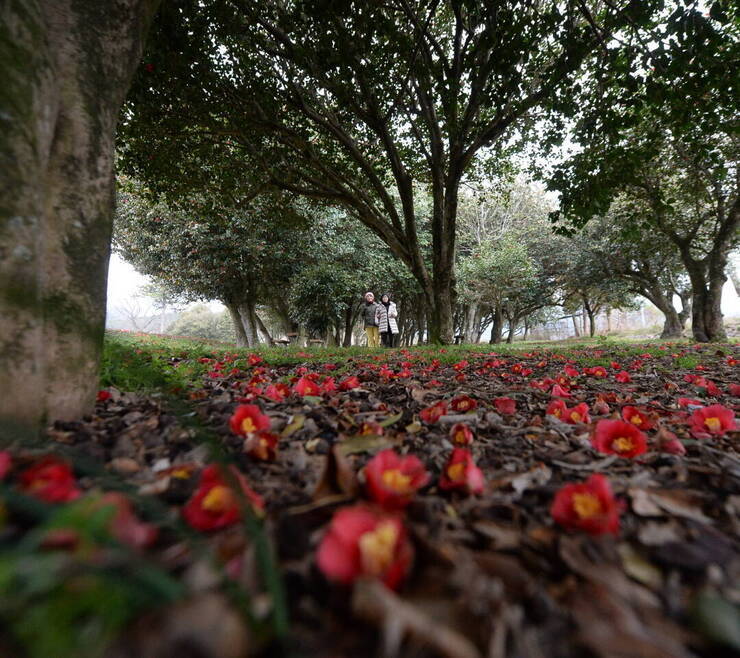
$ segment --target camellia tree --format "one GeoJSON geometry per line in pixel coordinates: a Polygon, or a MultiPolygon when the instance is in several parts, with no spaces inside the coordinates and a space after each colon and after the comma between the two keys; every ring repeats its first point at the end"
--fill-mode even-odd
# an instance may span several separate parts
{"type": "MultiPolygon", "coordinates": [[[[147,57],[148,68],[138,77],[128,110],[122,149],[125,164],[134,175],[176,184],[188,170],[196,183],[215,171],[210,158],[216,148],[232,156],[231,173],[247,162],[258,162],[266,183],[343,206],[384,241],[412,272],[425,297],[431,340],[451,342],[456,295],[455,270],[457,214],[460,184],[496,162],[497,151],[516,130],[524,128],[539,110],[571,95],[575,80],[586,67],[613,65],[614,57],[603,49],[603,33],[633,33],[651,25],[664,0],[599,2],[563,0],[545,5],[505,0],[490,2],[447,0],[431,4],[420,0],[392,0],[381,4],[356,0],[342,3],[262,2],[247,0],[211,3],[183,0],[163,8],[147,57]],[[418,183],[431,197],[431,262],[427,262],[419,236],[418,183]]],[[[219,180],[232,176],[217,172],[219,180]]]]}
{"type": "Polygon", "coordinates": [[[621,67],[596,71],[569,103],[576,120],[571,139],[582,147],[554,171],[550,184],[561,193],[562,220],[580,226],[592,217],[605,214],[612,200],[621,195],[640,211],[622,215],[632,230],[655,232],[675,246],[690,279],[692,291],[692,331],[697,342],[726,339],[721,312],[721,295],[730,253],[740,238],[740,190],[738,184],[738,71],[740,67],[740,42],[737,38],[738,7],[728,2],[712,2],[707,13],[703,3],[690,1],[675,10],[652,31],[651,39],[631,42],[632,57],[622,59],[621,67]]]}
{"type": "Polygon", "coordinates": [[[259,342],[259,331],[266,333],[256,312],[256,305],[270,295],[270,288],[288,285],[293,275],[293,265],[285,246],[292,240],[304,219],[284,197],[264,196],[253,199],[249,208],[233,210],[217,206],[207,197],[191,197],[184,210],[173,210],[163,202],[151,202],[140,185],[127,182],[122,185],[115,227],[114,245],[123,257],[143,273],[153,276],[175,293],[186,294],[191,299],[217,299],[223,302],[233,319],[238,345],[254,346],[259,342]]]}
{"type": "Polygon", "coordinates": [[[113,145],[119,112],[143,48],[145,37],[159,0],[120,0],[115,3],[62,0],[10,0],[0,3],[0,255],[0,415],[0,440],[14,440],[26,433],[34,433],[46,420],[76,418],[91,410],[95,399],[104,328],[107,271],[114,206],[113,145]]]}

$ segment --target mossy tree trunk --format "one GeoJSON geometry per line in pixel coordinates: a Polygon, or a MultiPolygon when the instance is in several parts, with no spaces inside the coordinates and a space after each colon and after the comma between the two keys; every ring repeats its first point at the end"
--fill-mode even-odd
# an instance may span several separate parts
{"type": "Polygon", "coordinates": [[[142,50],[144,37],[159,0],[127,0],[88,2],[81,0],[7,0],[0,5],[0,157],[0,391],[0,439],[34,432],[48,420],[77,418],[91,410],[95,397],[104,326],[107,274],[114,203],[113,153],[117,118],[142,50]]]}

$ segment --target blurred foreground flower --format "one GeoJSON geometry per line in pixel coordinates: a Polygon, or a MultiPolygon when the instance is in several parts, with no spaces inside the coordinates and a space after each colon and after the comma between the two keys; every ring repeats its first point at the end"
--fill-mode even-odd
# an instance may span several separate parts
{"type": "Polygon", "coordinates": [[[68,502],[76,499],[82,494],[76,482],[71,466],[66,462],[54,456],[47,456],[20,474],[20,487],[26,493],[49,503],[57,503],[68,502]]]}
{"type": "Polygon", "coordinates": [[[485,486],[485,480],[482,471],[475,465],[472,454],[466,448],[455,448],[451,454],[440,476],[439,483],[440,488],[444,490],[458,490],[477,495],[483,493],[485,486]]]}
{"type": "Polygon", "coordinates": [[[248,484],[245,477],[234,467],[230,466],[229,473],[230,477],[226,477],[223,467],[213,463],[204,469],[197,489],[183,508],[182,512],[185,519],[193,528],[203,531],[217,530],[234,524],[241,518],[242,506],[241,495],[232,489],[230,482],[232,478],[236,480],[240,486],[242,495],[251,505],[255,513],[260,514],[264,506],[263,500],[248,484]]]}
{"type": "Polygon", "coordinates": [[[378,578],[389,588],[396,589],[409,571],[413,557],[413,548],[408,539],[406,530],[400,517],[382,512],[366,505],[358,505],[337,510],[317,551],[317,564],[327,579],[347,585],[362,577],[378,578]]]}

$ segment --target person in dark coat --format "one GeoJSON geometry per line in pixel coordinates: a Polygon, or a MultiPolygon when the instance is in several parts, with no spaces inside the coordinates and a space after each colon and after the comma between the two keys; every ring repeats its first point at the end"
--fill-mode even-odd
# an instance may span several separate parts
{"type": "Polygon", "coordinates": [[[365,305],[363,308],[363,314],[364,326],[367,337],[367,343],[368,347],[378,347],[380,343],[379,338],[379,334],[377,320],[377,309],[379,305],[375,300],[373,292],[367,292],[365,295],[365,305]]]}
{"type": "Polygon", "coordinates": [[[390,294],[386,293],[381,296],[381,301],[376,311],[376,321],[384,347],[396,347],[398,342],[399,332],[397,321],[398,314],[396,304],[390,298],[390,294]]]}

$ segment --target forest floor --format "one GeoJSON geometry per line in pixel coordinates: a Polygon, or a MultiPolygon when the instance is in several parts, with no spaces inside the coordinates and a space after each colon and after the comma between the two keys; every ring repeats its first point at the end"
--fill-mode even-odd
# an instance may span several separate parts
{"type": "Polygon", "coordinates": [[[529,658],[571,656],[682,658],[736,656],[740,650],[740,432],[732,419],[740,407],[740,346],[650,342],[555,345],[420,347],[386,351],[362,349],[273,349],[250,352],[192,341],[109,334],[102,371],[103,391],[91,417],[51,426],[43,443],[11,446],[0,454],[0,655],[24,658],[108,656],[112,658],[286,656],[361,658],[365,656],[529,658]],[[398,463],[388,451],[419,458],[398,463]]]}

